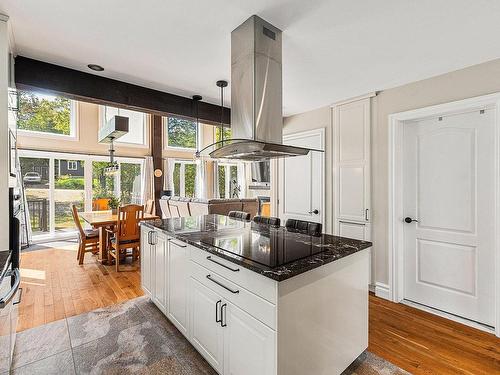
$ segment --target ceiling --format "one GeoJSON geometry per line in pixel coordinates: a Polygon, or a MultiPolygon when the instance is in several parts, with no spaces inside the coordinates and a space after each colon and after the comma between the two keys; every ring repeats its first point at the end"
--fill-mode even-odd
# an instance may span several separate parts
{"type": "MultiPolygon", "coordinates": [[[[230,32],[252,14],[256,14],[283,30],[283,87],[284,113],[288,115],[310,110],[344,99],[426,78],[500,57],[500,1],[494,0],[308,0],[216,0],[204,1],[182,0],[87,0],[83,1],[51,0],[0,0],[0,12],[10,15],[17,54],[89,72],[87,63],[101,64],[106,70],[99,75],[185,96],[202,95],[207,102],[218,103],[219,92],[214,83],[220,79],[230,79],[230,32]]],[[[225,105],[230,105],[228,91],[225,105]]]]}

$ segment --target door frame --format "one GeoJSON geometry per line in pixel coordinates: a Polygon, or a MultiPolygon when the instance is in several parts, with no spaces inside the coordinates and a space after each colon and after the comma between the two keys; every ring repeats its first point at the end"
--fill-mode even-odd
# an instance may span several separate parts
{"type": "MultiPolygon", "coordinates": [[[[274,168],[271,168],[271,178],[273,182],[276,181],[273,187],[276,193],[272,197],[271,201],[274,202],[274,214],[279,217],[284,198],[281,190],[285,186],[281,186],[284,172],[283,164],[280,160],[275,163],[274,168]]],[[[321,149],[325,150],[325,127],[304,131],[295,132],[293,133],[283,134],[283,143],[286,144],[286,141],[309,136],[319,135],[321,142],[321,149]]],[[[326,172],[326,165],[325,152],[323,152],[321,159],[321,202],[320,206],[321,214],[321,222],[324,229],[326,226],[326,221],[325,204],[326,198],[325,194],[326,172]]]]}
{"type": "MultiPolygon", "coordinates": [[[[488,95],[480,96],[393,114],[389,115],[388,128],[388,172],[388,247],[389,275],[388,296],[391,301],[398,303],[403,302],[404,296],[404,264],[403,253],[404,247],[403,216],[403,128],[406,121],[422,120],[428,117],[444,116],[452,114],[457,114],[484,109],[495,109],[495,134],[494,138],[495,180],[495,211],[494,234],[495,242],[494,261],[495,283],[494,287],[495,321],[494,333],[500,338],[500,92],[488,95]]],[[[476,323],[445,313],[445,317],[488,331],[492,331],[476,323]]]]}

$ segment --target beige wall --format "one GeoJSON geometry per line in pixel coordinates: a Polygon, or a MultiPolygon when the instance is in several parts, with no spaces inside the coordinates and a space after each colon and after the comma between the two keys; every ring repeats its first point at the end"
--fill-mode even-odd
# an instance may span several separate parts
{"type": "MultiPolygon", "coordinates": [[[[107,155],[109,146],[105,144],[98,143],[99,115],[99,106],[95,104],[82,102],[76,102],[77,122],[77,140],[66,140],[48,136],[39,137],[30,135],[26,135],[20,132],[18,138],[18,147],[21,149],[31,149],[49,151],[70,152],[88,154],[107,155]]],[[[117,156],[141,157],[146,155],[150,155],[149,138],[147,147],[124,146],[117,143],[115,146],[117,156]]]]}
{"type": "Polygon", "coordinates": [[[372,129],[372,175],[373,237],[375,257],[375,276],[377,282],[389,283],[387,238],[388,204],[388,118],[390,114],[449,102],[492,93],[500,92],[500,59],[492,61],[403,86],[383,91],[375,98],[372,129]]]}
{"type": "MultiPolygon", "coordinates": [[[[390,114],[449,102],[492,93],[500,92],[500,59],[485,63],[406,85],[382,91],[373,99],[372,110],[372,215],[373,222],[372,241],[373,241],[375,281],[381,283],[388,284],[389,280],[387,223],[388,219],[388,118],[390,114]]],[[[327,127],[326,139],[327,161],[327,197],[327,216],[330,221],[333,217],[332,186],[332,166],[331,162],[332,150],[332,138],[329,106],[316,110],[292,116],[285,119],[284,132],[289,133],[321,127],[327,127]]]]}
{"type": "MultiPolygon", "coordinates": [[[[291,134],[304,131],[321,128],[325,128],[325,164],[326,172],[325,176],[326,180],[325,215],[325,219],[324,228],[327,233],[333,233],[333,224],[332,220],[333,216],[333,186],[332,188],[333,177],[332,173],[333,169],[332,165],[333,153],[332,155],[333,148],[332,144],[333,138],[332,129],[331,112],[330,107],[324,107],[319,109],[292,116],[284,118],[284,134],[291,134]]],[[[276,186],[276,184],[272,182],[271,186],[276,186]]]]}

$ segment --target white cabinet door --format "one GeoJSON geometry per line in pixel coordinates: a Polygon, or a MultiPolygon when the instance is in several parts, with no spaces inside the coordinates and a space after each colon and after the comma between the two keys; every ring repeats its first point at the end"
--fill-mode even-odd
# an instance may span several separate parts
{"type": "Polygon", "coordinates": [[[188,336],[188,293],[189,271],[189,246],[177,240],[168,240],[168,270],[167,277],[168,295],[169,301],[167,305],[168,317],[177,328],[186,336],[188,336]]]}
{"type": "Polygon", "coordinates": [[[214,368],[221,374],[223,370],[223,331],[221,325],[221,314],[220,310],[222,303],[222,298],[216,293],[193,278],[190,278],[190,338],[193,345],[214,368]]]}
{"type": "MultiPolygon", "coordinates": [[[[324,152],[316,152],[312,151],[307,155],[280,159],[279,164],[279,201],[278,205],[279,215],[284,224],[288,218],[294,219],[324,223],[325,219],[324,204],[325,206],[325,193],[324,189],[325,181],[324,159],[325,157],[324,152]]],[[[324,150],[324,129],[318,129],[309,131],[283,136],[283,143],[296,146],[324,150]]]]}
{"type": "Polygon", "coordinates": [[[153,297],[154,268],[152,268],[153,246],[151,242],[152,233],[155,231],[144,226],[141,226],[141,252],[140,256],[141,264],[141,284],[144,291],[149,297],[153,297]]]}
{"type": "Polygon", "coordinates": [[[224,300],[221,310],[223,322],[222,321],[224,336],[224,375],[267,375],[276,374],[276,332],[234,305],[224,300]]]}
{"type": "Polygon", "coordinates": [[[154,274],[155,274],[154,283],[153,300],[164,314],[167,310],[168,293],[166,276],[168,264],[167,243],[166,237],[162,234],[155,231],[152,242],[154,243],[154,261],[152,266],[155,269],[154,274]]]}
{"type": "Polygon", "coordinates": [[[344,237],[360,240],[365,240],[370,241],[370,224],[368,223],[351,222],[345,221],[338,221],[338,230],[337,232],[339,236],[344,237]]]}
{"type": "Polygon", "coordinates": [[[338,220],[362,222],[370,222],[370,123],[370,97],[336,106],[334,110],[334,160],[336,203],[336,214],[337,230],[339,230],[338,220]]]}

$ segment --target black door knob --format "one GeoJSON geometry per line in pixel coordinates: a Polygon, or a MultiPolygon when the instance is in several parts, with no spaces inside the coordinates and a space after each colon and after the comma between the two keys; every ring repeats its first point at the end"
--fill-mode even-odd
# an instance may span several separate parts
{"type": "Polygon", "coordinates": [[[315,214],[316,215],[320,212],[316,209],[315,209],[311,211],[309,211],[309,214],[315,214]]]}
{"type": "Polygon", "coordinates": [[[407,223],[418,222],[418,220],[413,219],[409,217],[407,217],[403,220],[407,223]]]}

